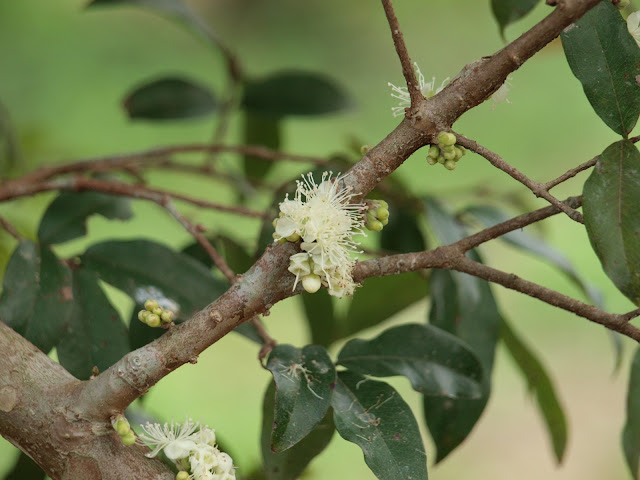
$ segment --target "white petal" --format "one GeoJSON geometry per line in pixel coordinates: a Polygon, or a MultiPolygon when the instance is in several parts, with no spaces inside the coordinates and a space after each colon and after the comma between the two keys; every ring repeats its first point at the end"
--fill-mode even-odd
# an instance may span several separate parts
{"type": "Polygon", "coordinates": [[[196,446],[195,442],[188,440],[176,440],[169,443],[164,449],[165,454],[170,460],[175,461],[184,458],[188,457],[190,453],[196,446]]]}
{"type": "Polygon", "coordinates": [[[292,235],[296,232],[296,224],[289,217],[285,216],[278,219],[275,230],[277,234],[281,237],[288,237],[292,235]]]}

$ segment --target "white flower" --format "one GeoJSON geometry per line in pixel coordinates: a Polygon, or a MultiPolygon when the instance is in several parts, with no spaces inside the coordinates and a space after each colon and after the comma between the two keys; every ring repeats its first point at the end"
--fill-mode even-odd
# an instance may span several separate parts
{"type": "Polygon", "coordinates": [[[168,458],[175,461],[189,456],[190,451],[196,446],[193,437],[194,432],[199,428],[200,424],[187,418],[183,424],[181,425],[172,421],[170,425],[166,422],[163,427],[157,423],[152,424],[148,422],[144,425],[141,425],[145,433],[138,436],[150,447],[155,449],[150,453],[145,455],[150,458],[155,457],[163,448],[168,458]]]}
{"type": "MultiPolygon", "coordinates": [[[[393,116],[396,117],[405,114],[405,108],[410,106],[410,96],[407,87],[399,87],[389,82],[388,86],[392,87],[392,91],[391,96],[400,100],[399,106],[392,107],[393,116]]],[[[432,78],[431,82],[427,83],[426,84],[424,76],[421,72],[418,64],[414,62],[414,66],[418,79],[420,90],[425,98],[429,98],[435,95],[444,89],[446,83],[449,79],[449,77],[446,78],[436,90],[435,85],[435,77],[432,78]]]]}
{"type": "Polygon", "coordinates": [[[350,204],[351,198],[355,196],[350,189],[342,186],[343,177],[339,175],[332,180],[333,172],[324,172],[321,184],[316,184],[311,173],[302,177],[304,181],[298,181],[294,200],[287,198],[280,205],[281,216],[277,220],[274,237],[276,241],[289,237],[294,232],[302,238],[301,246],[302,252],[291,256],[289,271],[295,275],[294,290],[300,277],[305,277],[311,273],[319,276],[323,286],[329,287],[329,293],[339,297],[352,294],[355,286],[351,276],[355,261],[351,259],[351,253],[359,252],[357,248],[358,244],[352,240],[353,234],[363,234],[363,204],[350,204]]]}
{"type": "Polygon", "coordinates": [[[640,11],[637,11],[630,14],[627,19],[627,26],[628,30],[631,35],[635,40],[640,48],[640,11]]]}
{"type": "Polygon", "coordinates": [[[511,83],[512,77],[509,75],[499,89],[494,92],[491,97],[493,103],[492,106],[493,111],[498,103],[505,103],[511,104],[511,101],[507,97],[512,85],[511,83]]]}

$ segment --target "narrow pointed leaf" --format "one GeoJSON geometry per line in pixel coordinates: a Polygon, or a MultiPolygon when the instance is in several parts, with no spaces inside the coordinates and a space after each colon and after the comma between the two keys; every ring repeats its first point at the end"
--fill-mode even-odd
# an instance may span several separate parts
{"type": "Polygon", "coordinates": [[[502,338],[507,349],[513,358],[527,382],[529,391],[534,395],[550,437],[557,462],[561,463],[565,452],[568,434],[566,418],[552,382],[543,365],[512,329],[505,320],[502,330],[502,338]]]}
{"type": "Polygon", "coordinates": [[[155,299],[165,308],[173,310],[179,320],[185,320],[220,296],[227,288],[225,282],[214,278],[209,270],[199,262],[188,256],[172,250],[160,244],[144,240],[110,241],[92,245],[81,257],[82,263],[88,268],[98,273],[100,278],[126,293],[138,304],[143,304],[146,299],[155,299]]]}
{"type": "MultiPolygon", "coordinates": [[[[282,136],[281,128],[282,118],[275,116],[266,116],[247,111],[244,116],[243,132],[245,144],[262,146],[276,151],[280,149],[282,136]]],[[[245,173],[248,178],[258,180],[265,177],[275,164],[275,162],[270,161],[246,154],[243,158],[243,167],[245,173]]]]}
{"type": "Polygon", "coordinates": [[[62,366],[79,379],[86,380],[91,376],[92,369],[95,365],[102,372],[112,365],[130,350],[127,335],[127,330],[118,313],[110,303],[100,286],[94,272],[81,268],[74,271],[73,280],[74,307],[68,331],[57,347],[58,356],[62,366]]]}
{"type": "Polygon", "coordinates": [[[452,335],[436,327],[429,325],[409,324],[388,329],[377,337],[368,341],[357,339],[352,340],[345,345],[339,354],[337,363],[359,373],[382,377],[400,375],[407,377],[415,390],[427,395],[455,397],[477,397],[481,394],[480,385],[482,378],[482,368],[478,360],[465,344],[452,335]]]}
{"type": "Polygon", "coordinates": [[[499,26],[501,36],[504,38],[504,29],[510,24],[515,22],[529,13],[541,0],[491,0],[491,5],[493,14],[499,26]]]}
{"type": "Polygon", "coordinates": [[[198,117],[210,114],[217,108],[217,102],[212,92],[207,88],[189,79],[178,77],[164,77],[139,85],[126,95],[123,103],[128,116],[133,119],[158,120],[171,120],[198,117]]]}
{"type": "Polygon", "coordinates": [[[620,291],[635,304],[640,306],[640,211],[638,207],[640,200],[640,153],[630,141],[622,140],[611,145],[602,154],[593,172],[585,183],[583,193],[583,207],[585,224],[591,244],[602,264],[604,271],[620,291]]]}
{"type": "Polygon", "coordinates": [[[40,268],[40,257],[38,248],[33,242],[26,240],[20,243],[13,253],[7,265],[4,277],[2,295],[0,299],[0,320],[19,333],[23,335],[32,316],[34,307],[38,294],[38,279],[40,268]]]}
{"type": "Polygon", "coordinates": [[[640,476],[639,468],[640,450],[640,348],[636,348],[631,365],[628,388],[626,407],[626,420],[622,434],[622,446],[626,462],[631,474],[632,478],[637,480],[640,476]]]}
{"type": "Polygon", "coordinates": [[[292,447],[283,452],[275,453],[271,450],[271,436],[274,419],[275,386],[272,381],[266,390],[263,403],[263,418],[261,440],[262,455],[266,480],[294,480],[299,478],[311,461],[328,446],[335,430],[332,411],[330,408],[324,417],[305,438],[292,447]]]}
{"type": "Polygon", "coordinates": [[[288,345],[278,345],[270,354],[267,366],[274,378],[276,386],[275,407],[273,429],[271,437],[271,451],[281,452],[295,445],[310,433],[326,414],[331,402],[332,389],[336,376],[334,365],[325,349],[316,345],[309,345],[301,349],[288,345]]]}
{"type": "Polygon", "coordinates": [[[327,114],[343,110],[351,107],[352,103],[346,92],[331,79],[322,74],[302,71],[281,71],[265,78],[251,81],[246,84],[242,104],[246,111],[265,116],[280,117],[291,115],[308,116],[327,114]]]}
{"type": "MultiPolygon", "coordinates": [[[[239,274],[246,272],[254,263],[251,257],[247,252],[244,247],[231,238],[223,235],[217,235],[208,239],[222,256],[233,271],[239,274]]],[[[199,261],[208,267],[214,266],[213,260],[200,244],[193,243],[182,249],[183,253],[199,261]]]]}
{"type": "Polygon", "coordinates": [[[84,192],[80,193],[70,192],[63,192],[49,205],[39,225],[38,236],[40,242],[47,244],[59,244],[86,235],[87,231],[86,221],[91,215],[98,214],[108,219],[128,220],[132,215],[129,201],[125,198],[94,192],[84,192]]]}
{"type": "Polygon", "coordinates": [[[384,480],[427,480],[426,455],[416,420],[410,408],[397,392],[386,383],[372,380],[358,374],[348,371],[339,373],[332,401],[336,429],[344,439],[358,445],[364,453],[365,461],[377,478],[384,480]]]}
{"type": "Polygon", "coordinates": [[[637,77],[640,73],[640,49],[628,31],[626,23],[615,6],[610,1],[602,1],[588,12],[577,22],[568,27],[561,35],[566,58],[573,73],[582,84],[585,93],[592,107],[608,127],[624,137],[634,128],[640,113],[640,88],[637,83],[637,77]]]}

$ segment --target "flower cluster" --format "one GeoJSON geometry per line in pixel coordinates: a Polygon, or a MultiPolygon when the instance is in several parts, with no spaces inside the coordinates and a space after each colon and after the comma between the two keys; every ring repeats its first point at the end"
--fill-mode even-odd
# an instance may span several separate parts
{"type": "Polygon", "coordinates": [[[160,307],[157,301],[149,299],[145,301],[144,305],[145,309],[138,312],[138,319],[142,322],[153,328],[159,327],[163,325],[172,322],[174,318],[174,312],[160,307]]]}
{"type": "Polygon", "coordinates": [[[438,136],[437,139],[438,144],[430,147],[427,158],[427,162],[431,165],[442,164],[446,169],[451,170],[455,169],[459,160],[466,154],[466,149],[462,146],[456,144],[456,139],[455,135],[449,132],[441,131],[438,136]]]}
{"type": "MultiPolygon", "coordinates": [[[[399,87],[389,82],[388,86],[392,87],[392,91],[391,96],[401,101],[397,107],[392,107],[393,116],[395,117],[400,116],[405,114],[405,108],[411,106],[410,96],[407,87],[399,87]]],[[[431,81],[427,83],[416,62],[414,63],[415,71],[418,79],[420,90],[425,98],[430,98],[443,90],[449,78],[448,76],[436,90],[435,86],[435,77],[433,77],[431,81]]]]}
{"type": "Polygon", "coordinates": [[[634,39],[640,48],[640,11],[637,11],[630,14],[627,18],[627,27],[629,32],[634,39]]]}
{"type": "Polygon", "coordinates": [[[342,175],[332,178],[333,172],[324,172],[321,184],[316,184],[311,173],[304,176],[302,181],[297,181],[297,189],[293,199],[289,199],[288,194],[280,206],[280,216],[274,222],[275,232],[273,236],[276,242],[302,240],[300,247],[302,252],[291,256],[288,270],[295,275],[294,289],[300,279],[306,291],[314,293],[322,286],[328,287],[329,294],[337,297],[352,295],[355,285],[352,278],[352,272],[355,262],[351,257],[351,253],[361,253],[356,249],[359,244],[351,240],[354,234],[363,234],[363,205],[349,203],[354,195],[349,187],[343,188],[342,175]]]}
{"type": "Polygon", "coordinates": [[[174,462],[180,471],[176,479],[211,480],[236,480],[232,457],[217,449],[215,431],[207,426],[201,426],[199,422],[194,422],[187,418],[183,424],[175,423],[161,425],[148,423],[141,426],[145,433],[140,435],[140,439],[154,450],[146,455],[150,458],[155,457],[162,449],[169,460],[174,462]]]}

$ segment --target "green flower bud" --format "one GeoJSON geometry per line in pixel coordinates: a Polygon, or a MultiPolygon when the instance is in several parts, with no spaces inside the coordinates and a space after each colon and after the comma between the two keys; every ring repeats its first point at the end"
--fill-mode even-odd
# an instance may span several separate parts
{"type": "Polygon", "coordinates": [[[360,149],[361,154],[364,155],[368,153],[371,149],[371,146],[369,145],[362,145],[360,149]]]}
{"type": "Polygon", "coordinates": [[[388,209],[389,206],[387,202],[383,200],[375,200],[374,203],[375,203],[380,207],[387,209],[388,209]]]}
{"type": "Polygon", "coordinates": [[[172,311],[166,310],[161,313],[160,317],[162,321],[162,322],[167,323],[172,322],[174,318],[174,312],[172,311]]]}
{"type": "Polygon", "coordinates": [[[446,160],[447,161],[451,160],[455,160],[456,156],[456,155],[455,151],[451,152],[445,152],[444,155],[443,155],[446,160]]]}
{"type": "Polygon", "coordinates": [[[375,220],[375,221],[368,223],[367,228],[372,231],[379,232],[383,229],[383,224],[380,220],[375,220]]]}
{"type": "Polygon", "coordinates": [[[290,242],[295,242],[301,239],[300,235],[296,232],[293,233],[293,234],[285,238],[290,242]]]}
{"type": "Polygon", "coordinates": [[[153,328],[159,327],[161,323],[160,317],[158,315],[154,314],[149,314],[147,317],[147,322],[146,320],[147,325],[153,328]]]}
{"type": "Polygon", "coordinates": [[[464,147],[460,145],[456,145],[461,151],[462,152],[462,156],[466,155],[467,151],[464,147]]]}
{"type": "Polygon", "coordinates": [[[368,210],[366,216],[366,223],[368,224],[373,222],[377,220],[376,211],[374,210],[368,210]]]}
{"type": "Polygon", "coordinates": [[[436,146],[431,146],[428,152],[428,156],[433,159],[437,159],[440,153],[440,149],[436,146]]]}
{"type": "Polygon", "coordinates": [[[272,225],[275,230],[278,220],[278,218],[276,218],[272,221],[272,225]]]}
{"type": "Polygon", "coordinates": [[[443,157],[444,155],[444,153],[451,153],[455,152],[455,146],[453,145],[449,145],[447,146],[446,146],[441,149],[442,153],[443,157]]]}
{"type": "Polygon", "coordinates": [[[133,431],[129,431],[129,433],[121,437],[122,441],[122,442],[125,446],[129,446],[134,444],[136,440],[136,439],[135,435],[133,431]]]}
{"type": "Polygon", "coordinates": [[[446,146],[453,145],[456,143],[456,139],[455,135],[449,132],[441,131],[443,132],[440,132],[437,138],[438,142],[439,143],[446,146]]]}
{"type": "Polygon", "coordinates": [[[438,158],[438,163],[443,164],[444,164],[446,160],[445,157],[441,156],[439,157],[438,158]]]}
{"type": "Polygon", "coordinates": [[[456,164],[455,160],[451,159],[452,160],[447,160],[444,164],[445,168],[446,168],[449,170],[453,170],[456,168],[456,164]]]}
{"type": "Polygon", "coordinates": [[[177,462],[179,466],[180,467],[181,467],[185,470],[189,470],[190,468],[189,456],[184,458],[180,459],[177,462]]]}
{"type": "Polygon", "coordinates": [[[380,220],[383,226],[386,226],[388,223],[388,218],[387,218],[383,220],[380,220]]]}
{"type": "Polygon", "coordinates": [[[144,304],[145,309],[151,312],[156,308],[160,307],[159,306],[157,301],[153,300],[146,300],[144,304]]]}
{"type": "Polygon", "coordinates": [[[160,316],[163,312],[164,310],[160,307],[156,307],[158,308],[154,308],[151,312],[153,314],[160,316]]]}
{"type": "Polygon", "coordinates": [[[314,274],[309,274],[302,278],[302,285],[305,290],[310,293],[315,293],[320,289],[321,285],[321,281],[319,276],[314,274]]]}
{"type": "Polygon", "coordinates": [[[433,158],[429,156],[427,156],[426,160],[429,165],[434,165],[438,163],[438,162],[437,158],[433,158]]]}
{"type": "Polygon", "coordinates": [[[454,149],[455,149],[455,157],[454,159],[456,162],[460,160],[460,159],[463,155],[463,154],[460,148],[456,146],[454,149]]]}
{"type": "Polygon", "coordinates": [[[123,437],[126,435],[128,435],[131,430],[130,425],[126,418],[125,417],[120,415],[114,425],[114,428],[116,432],[117,432],[119,436],[123,437]]]}
{"type": "Polygon", "coordinates": [[[176,480],[188,480],[189,478],[189,473],[185,471],[179,471],[176,476],[176,480]]]}
{"type": "Polygon", "coordinates": [[[377,216],[378,220],[383,220],[388,219],[389,215],[389,210],[386,208],[385,208],[382,207],[377,210],[377,216]]]}
{"type": "Polygon", "coordinates": [[[138,318],[141,322],[146,323],[147,323],[147,316],[151,314],[149,311],[145,310],[142,310],[138,312],[138,318]]]}

